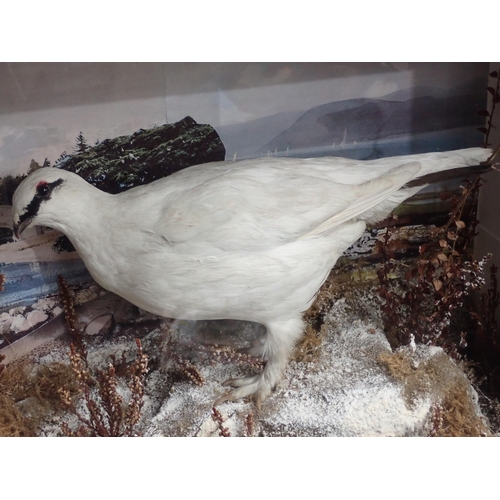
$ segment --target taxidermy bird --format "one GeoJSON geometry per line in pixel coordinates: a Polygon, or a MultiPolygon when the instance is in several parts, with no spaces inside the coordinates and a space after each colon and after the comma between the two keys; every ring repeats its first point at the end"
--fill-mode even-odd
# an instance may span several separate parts
{"type": "Polygon", "coordinates": [[[480,147],[455,151],[395,157],[366,161],[327,157],[309,159],[289,158],[261,158],[235,162],[217,162],[190,167],[154,182],[114,195],[100,191],[77,175],[57,168],[42,168],[34,172],[21,183],[13,198],[14,229],[17,238],[25,228],[35,225],[49,226],[62,232],[70,239],[93,277],[101,286],[121,296],[142,309],[164,317],[190,320],[233,319],[259,322],[267,328],[266,339],[257,353],[267,361],[262,373],[248,378],[233,379],[226,382],[232,389],[215,403],[254,396],[259,407],[281,379],[293,348],[303,331],[302,313],[307,310],[341,254],[362,235],[367,225],[380,221],[402,202],[436,179],[434,173],[458,168],[458,174],[465,178],[473,169],[469,168],[487,160],[492,151],[480,147]]]}

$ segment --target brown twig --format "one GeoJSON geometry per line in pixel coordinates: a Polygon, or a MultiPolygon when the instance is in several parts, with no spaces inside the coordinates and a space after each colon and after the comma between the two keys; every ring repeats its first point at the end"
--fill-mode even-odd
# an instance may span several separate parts
{"type": "Polygon", "coordinates": [[[497,80],[496,84],[496,88],[489,86],[487,87],[487,91],[491,94],[492,98],[492,107],[490,112],[486,109],[478,111],[478,115],[487,117],[487,126],[478,128],[479,131],[484,133],[485,135],[484,147],[489,147],[491,144],[488,142],[491,131],[492,128],[496,128],[493,124],[493,118],[495,114],[496,104],[500,102],[500,70],[491,72],[489,76],[497,80]]]}

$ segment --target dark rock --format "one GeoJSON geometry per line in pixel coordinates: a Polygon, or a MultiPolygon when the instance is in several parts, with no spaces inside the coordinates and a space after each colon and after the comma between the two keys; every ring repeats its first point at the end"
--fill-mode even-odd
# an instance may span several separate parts
{"type": "Polygon", "coordinates": [[[163,125],[146,130],[142,129],[129,136],[122,136],[112,139],[107,139],[93,147],[89,147],[81,152],[61,158],[56,165],[56,167],[77,173],[93,185],[104,191],[115,194],[139,185],[146,184],[193,165],[225,160],[225,148],[215,130],[209,125],[201,125],[189,116],[176,123],[163,125]]]}

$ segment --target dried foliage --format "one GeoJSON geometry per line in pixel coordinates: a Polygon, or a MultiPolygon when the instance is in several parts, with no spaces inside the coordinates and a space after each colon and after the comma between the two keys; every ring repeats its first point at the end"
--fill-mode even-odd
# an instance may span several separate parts
{"type": "Polygon", "coordinates": [[[380,354],[378,360],[386,366],[389,372],[394,379],[400,382],[405,382],[413,372],[415,368],[410,358],[405,351],[400,351],[393,353],[388,353],[390,352],[380,354]]]}
{"type": "Polygon", "coordinates": [[[253,437],[255,432],[255,426],[254,422],[253,413],[250,413],[245,416],[244,423],[244,435],[247,437],[253,437]]]}
{"type": "Polygon", "coordinates": [[[236,363],[247,364],[254,368],[261,369],[266,365],[264,360],[251,355],[251,354],[240,352],[229,346],[221,346],[215,344],[205,351],[210,355],[212,361],[219,363],[236,363]]]}
{"type": "Polygon", "coordinates": [[[48,363],[37,368],[33,377],[33,391],[40,404],[49,408],[60,408],[64,405],[61,396],[60,388],[64,386],[72,397],[78,393],[78,385],[74,373],[69,365],[56,362],[48,363]]]}
{"type": "Polygon", "coordinates": [[[126,384],[129,394],[127,402],[122,394],[124,388],[121,380],[117,375],[113,361],[109,362],[106,369],[102,370],[96,368],[90,369],[87,362],[72,343],[70,358],[72,370],[78,382],[77,402],[72,398],[67,386],[60,387],[59,392],[65,406],[76,416],[79,423],[76,429],[72,429],[68,423],[62,423],[61,428],[65,436],[100,436],[104,437],[119,436],[131,436],[135,435],[134,429],[140,418],[143,404],[144,388],[144,380],[148,367],[148,358],[143,352],[140,341],[136,339],[137,351],[135,359],[128,371],[129,378],[126,384]]]}
{"type": "Polygon", "coordinates": [[[434,437],[483,437],[491,435],[488,429],[484,423],[476,414],[470,404],[470,396],[463,386],[459,386],[446,397],[442,403],[433,407],[431,417],[429,436],[434,437]]]}
{"type": "Polygon", "coordinates": [[[217,425],[219,432],[219,436],[224,437],[230,437],[231,435],[228,428],[223,426],[224,421],[225,421],[220,412],[217,408],[213,407],[212,410],[212,414],[211,416],[213,420],[217,425]]]}
{"type": "Polygon", "coordinates": [[[73,294],[64,278],[65,277],[58,275],[59,296],[60,302],[63,309],[66,322],[68,326],[68,332],[73,342],[81,356],[86,360],[87,356],[87,352],[83,336],[78,327],[78,323],[75,311],[75,302],[73,294]]]}
{"type": "Polygon", "coordinates": [[[326,322],[322,324],[319,330],[314,329],[312,325],[306,323],[304,333],[295,347],[292,357],[294,361],[309,363],[313,362],[317,359],[319,352],[320,354],[323,339],[328,329],[326,322]]]}
{"type": "Polygon", "coordinates": [[[453,312],[462,307],[468,294],[484,284],[483,272],[488,256],[478,261],[471,256],[470,245],[476,233],[477,220],[476,215],[477,196],[481,181],[479,177],[473,182],[465,181],[460,194],[444,193],[442,197],[453,201],[453,209],[447,223],[440,227],[429,228],[429,242],[420,246],[420,256],[414,263],[406,264],[395,259],[396,248],[391,239],[393,229],[388,226],[383,243],[379,242],[378,249],[385,259],[378,271],[379,291],[382,302],[383,320],[388,338],[393,348],[408,344],[413,340],[420,343],[442,346],[453,357],[459,357],[459,348],[466,346],[465,332],[453,333],[452,326],[453,312]]]}
{"type": "Polygon", "coordinates": [[[6,357],[0,354],[0,437],[24,437],[36,435],[37,422],[34,418],[30,418],[21,412],[18,407],[17,402],[22,399],[25,388],[25,384],[23,384],[27,377],[27,370],[25,364],[13,364],[6,366],[1,363],[6,357]]]}
{"type": "Polygon", "coordinates": [[[403,385],[403,395],[407,406],[411,408],[418,399],[427,397],[433,392],[432,400],[438,401],[431,410],[429,429],[429,436],[485,436],[490,434],[488,429],[477,413],[471,396],[469,384],[466,378],[444,353],[434,355],[427,359],[418,359],[409,348],[401,348],[393,353],[382,353],[379,357],[379,361],[385,366],[392,377],[403,385]]]}
{"type": "Polygon", "coordinates": [[[16,362],[5,366],[0,363],[0,394],[10,397],[16,402],[28,397],[33,396],[30,380],[30,370],[26,362],[16,362]]]}
{"type": "Polygon", "coordinates": [[[181,357],[177,355],[173,355],[173,359],[175,363],[174,373],[178,378],[183,379],[187,379],[194,383],[195,385],[200,386],[204,386],[205,380],[203,376],[195,366],[188,360],[181,357]]]}
{"type": "MultiPolygon", "coordinates": [[[[77,388],[75,378],[69,366],[61,363],[50,363],[45,365],[37,366],[24,361],[11,363],[7,366],[0,364],[0,392],[1,396],[0,409],[0,436],[36,436],[40,425],[48,412],[61,407],[62,403],[59,391],[60,387],[64,385],[68,387],[69,395],[75,395],[77,388]]],[[[0,362],[4,357],[0,354],[0,362]]]]}
{"type": "MultiPolygon", "coordinates": [[[[388,228],[384,240],[378,247],[385,260],[378,271],[379,293],[382,300],[382,316],[387,336],[393,349],[414,342],[440,346],[453,358],[467,361],[467,374],[480,394],[480,403],[493,421],[499,421],[500,375],[500,329],[496,321],[497,312],[500,302],[496,265],[490,267],[490,288],[480,296],[478,308],[472,299],[472,291],[478,291],[485,281],[483,275],[489,255],[479,260],[472,258],[471,243],[476,234],[477,221],[476,212],[478,191],[482,181],[479,177],[473,182],[465,182],[459,195],[444,194],[442,198],[451,199],[453,208],[447,223],[429,230],[430,241],[420,246],[420,254],[414,263],[406,263],[395,259],[396,248],[392,246],[392,229],[388,228]]],[[[463,394],[455,392],[433,410],[432,435],[440,436],[485,435],[484,425],[474,419],[469,408],[465,414],[463,394]]],[[[385,362],[394,377],[407,377],[412,369],[403,363],[394,363],[386,358],[385,362]]]]}
{"type": "Polygon", "coordinates": [[[328,325],[326,321],[326,315],[331,309],[335,301],[338,297],[338,286],[336,280],[333,279],[331,274],[318,293],[314,302],[308,310],[304,313],[303,318],[305,322],[305,330],[303,335],[295,347],[292,359],[298,362],[304,362],[308,363],[313,362],[318,358],[324,338],[328,331],[328,325]]]}
{"type": "Polygon", "coordinates": [[[30,437],[35,436],[38,424],[38,422],[35,418],[31,418],[21,411],[11,398],[0,393],[0,437],[30,437]]]}
{"type": "Polygon", "coordinates": [[[78,391],[76,397],[72,397],[71,388],[67,385],[60,385],[57,391],[64,406],[76,416],[78,421],[76,428],[72,428],[66,421],[61,426],[62,433],[68,436],[131,436],[136,435],[134,429],[140,419],[144,393],[144,381],[148,368],[148,357],[143,351],[140,340],[136,339],[137,351],[134,362],[126,368],[124,355],[119,362],[113,355],[104,370],[90,367],[87,359],[88,355],[84,337],[77,327],[77,320],[74,309],[74,299],[64,279],[59,277],[60,296],[70,334],[73,340],[70,346],[70,362],[72,371],[77,381],[78,391]],[[126,373],[127,380],[124,386],[118,373],[126,373]],[[128,387],[128,400],[124,398],[125,386],[128,387]]]}

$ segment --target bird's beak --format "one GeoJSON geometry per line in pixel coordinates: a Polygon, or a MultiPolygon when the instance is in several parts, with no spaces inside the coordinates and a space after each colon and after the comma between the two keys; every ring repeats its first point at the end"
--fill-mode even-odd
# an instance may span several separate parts
{"type": "Polygon", "coordinates": [[[15,236],[17,240],[21,239],[21,234],[31,222],[32,220],[33,219],[29,218],[24,220],[20,223],[14,222],[13,227],[13,231],[15,236]]]}

